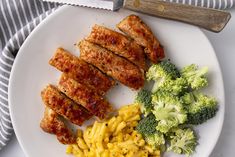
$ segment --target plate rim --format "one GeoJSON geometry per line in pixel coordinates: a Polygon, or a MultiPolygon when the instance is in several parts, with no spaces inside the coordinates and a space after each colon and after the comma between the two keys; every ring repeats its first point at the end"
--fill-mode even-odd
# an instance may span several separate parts
{"type": "MultiPolygon", "coordinates": [[[[14,94],[11,93],[15,93],[12,90],[12,79],[14,75],[15,74],[13,74],[16,68],[16,66],[20,57],[19,56],[23,55],[22,51],[20,50],[24,49],[25,45],[30,41],[34,34],[40,30],[40,27],[47,23],[51,19],[58,14],[71,7],[75,7],[74,6],[64,5],[62,6],[61,6],[47,17],[40,22],[33,30],[28,36],[21,46],[15,59],[12,67],[11,72],[9,79],[8,90],[8,99],[10,116],[13,128],[14,131],[18,142],[23,151],[26,156],[29,156],[29,154],[22,142],[22,136],[20,136],[18,130],[16,126],[15,128],[16,123],[15,119],[13,115],[14,111],[13,110],[12,98],[14,94]]],[[[216,133],[216,138],[211,146],[210,148],[209,146],[208,156],[211,154],[215,147],[218,141],[222,131],[224,122],[225,110],[225,106],[226,104],[225,99],[225,95],[224,82],[223,75],[222,73],[220,64],[214,48],[211,43],[207,36],[205,34],[199,27],[193,26],[195,30],[197,30],[202,33],[203,37],[205,38],[207,42],[209,47],[211,48],[214,53],[213,54],[217,64],[218,64],[218,70],[219,74],[221,77],[221,82],[222,92],[221,99],[223,103],[221,104],[223,107],[221,120],[219,124],[218,124],[220,127],[217,134],[216,133]]]]}

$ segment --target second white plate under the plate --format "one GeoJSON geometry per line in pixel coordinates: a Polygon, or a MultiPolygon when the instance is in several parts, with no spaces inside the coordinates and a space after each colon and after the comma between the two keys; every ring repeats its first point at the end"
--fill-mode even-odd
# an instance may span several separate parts
{"type": "MultiPolygon", "coordinates": [[[[18,54],[13,67],[10,79],[9,95],[10,111],[14,129],[18,140],[25,153],[30,157],[66,157],[65,150],[65,146],[61,144],[57,141],[55,136],[47,134],[40,129],[39,124],[43,114],[44,107],[40,97],[40,91],[49,83],[56,84],[60,74],[60,72],[48,64],[48,60],[52,57],[57,47],[63,47],[78,56],[80,52],[76,50],[74,44],[88,35],[91,29],[94,24],[106,25],[104,26],[115,29],[115,25],[123,18],[131,14],[137,14],[148,24],[164,46],[168,58],[179,67],[184,66],[188,64],[195,63],[201,66],[209,66],[209,82],[210,86],[206,89],[207,94],[215,96],[218,98],[220,108],[216,116],[212,119],[202,125],[197,126],[195,129],[199,136],[199,144],[194,155],[196,157],[208,157],[216,143],[222,127],[224,112],[224,93],[223,82],[218,62],[213,49],[210,43],[202,32],[197,28],[189,25],[157,18],[124,10],[116,12],[68,6],[64,6],[50,16],[39,25],[31,34],[27,39],[21,48],[18,54]]],[[[120,85],[109,91],[107,98],[116,108],[126,104],[132,103],[135,93],[126,87],[120,85]]],[[[169,153],[165,157],[175,157],[175,154],[169,153]]]]}

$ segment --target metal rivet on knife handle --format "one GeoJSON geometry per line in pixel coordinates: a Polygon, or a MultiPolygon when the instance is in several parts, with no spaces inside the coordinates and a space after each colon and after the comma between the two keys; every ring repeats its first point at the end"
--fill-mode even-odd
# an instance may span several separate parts
{"type": "Polygon", "coordinates": [[[159,17],[164,18],[175,20],[191,24],[201,27],[214,32],[219,32],[223,29],[230,19],[232,15],[228,12],[223,11],[219,10],[200,7],[197,7],[189,5],[167,2],[155,0],[124,0],[124,4],[123,7],[134,11],[140,12],[159,17]]]}

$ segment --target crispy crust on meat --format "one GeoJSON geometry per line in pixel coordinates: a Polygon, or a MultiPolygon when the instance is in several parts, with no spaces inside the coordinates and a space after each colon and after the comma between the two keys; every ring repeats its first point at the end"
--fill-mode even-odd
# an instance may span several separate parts
{"type": "Polygon", "coordinates": [[[58,48],[56,51],[55,55],[50,59],[49,64],[55,67],[59,70],[65,73],[70,77],[74,79],[79,82],[83,83],[92,88],[98,93],[103,95],[105,93],[115,84],[114,80],[112,80],[104,74],[94,67],[83,61],[62,48],[58,48]]]}
{"type": "Polygon", "coordinates": [[[158,40],[153,34],[151,30],[138,16],[134,15],[130,15],[121,21],[117,26],[121,31],[125,33],[132,38],[140,45],[144,47],[145,47],[145,52],[148,57],[151,61],[155,63],[160,59],[164,58],[164,51],[162,46],[158,40]]]}
{"type": "Polygon", "coordinates": [[[51,134],[55,134],[56,135],[58,140],[63,144],[72,144],[76,143],[76,138],[71,130],[66,126],[64,122],[60,120],[59,115],[51,109],[47,107],[45,107],[44,116],[40,123],[40,126],[42,129],[44,131],[51,134]]]}
{"type": "Polygon", "coordinates": [[[80,126],[84,123],[83,122],[91,118],[92,114],[91,114],[84,108],[80,105],[77,104],[71,100],[59,91],[56,87],[52,85],[48,85],[41,93],[42,101],[43,99],[44,104],[53,110],[57,113],[61,115],[73,123],[80,126]]]}
{"type": "Polygon", "coordinates": [[[142,47],[138,45],[135,41],[129,39],[124,35],[120,33],[107,28],[103,26],[95,25],[94,25],[90,34],[86,39],[88,41],[99,45],[113,52],[118,55],[123,57],[127,59],[136,65],[140,68],[144,70],[146,70],[145,57],[144,52],[142,47]]]}
{"type": "Polygon", "coordinates": [[[70,98],[76,102],[82,105],[91,113],[100,118],[101,119],[105,118],[108,112],[112,110],[112,108],[108,101],[107,101],[102,97],[96,93],[96,92],[85,85],[78,82],[73,79],[68,77],[66,74],[62,74],[61,78],[60,79],[58,88],[70,98]]]}
{"type": "Polygon", "coordinates": [[[80,57],[87,62],[94,65],[95,66],[108,75],[118,80],[125,85],[137,90],[144,86],[144,75],[139,68],[127,60],[114,54],[106,49],[94,44],[84,40],[79,43],[78,47],[80,48],[80,57]]]}

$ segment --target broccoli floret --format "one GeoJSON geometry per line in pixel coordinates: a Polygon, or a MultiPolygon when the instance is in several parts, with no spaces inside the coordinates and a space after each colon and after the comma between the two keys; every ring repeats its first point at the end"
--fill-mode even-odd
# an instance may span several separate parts
{"type": "Polygon", "coordinates": [[[170,93],[164,92],[159,92],[161,91],[154,93],[153,97],[152,98],[152,102],[154,106],[152,112],[155,116],[155,117],[158,122],[156,129],[164,133],[168,132],[171,128],[178,126],[180,124],[184,123],[187,119],[187,115],[184,109],[183,104],[179,98],[175,96],[170,93]]]}
{"type": "Polygon", "coordinates": [[[157,130],[154,134],[146,135],[144,137],[145,141],[150,145],[154,147],[153,148],[157,149],[161,149],[165,147],[162,146],[165,144],[165,139],[163,133],[162,133],[158,131],[157,130]]]}
{"type": "Polygon", "coordinates": [[[143,115],[146,116],[151,112],[152,108],[152,104],[151,100],[152,102],[151,92],[143,89],[144,90],[139,91],[135,99],[135,102],[139,104],[141,109],[141,112],[145,114],[143,115]]]}
{"type": "Polygon", "coordinates": [[[166,61],[163,61],[157,64],[152,65],[149,69],[146,75],[147,75],[147,80],[158,80],[160,78],[164,78],[175,79],[179,77],[180,77],[180,73],[179,71],[174,64],[173,64],[168,60],[164,60],[166,61]]]}
{"type": "Polygon", "coordinates": [[[205,75],[206,75],[208,71],[208,67],[204,67],[200,69],[199,69],[197,65],[193,64],[190,65],[185,67],[181,70],[181,74],[183,78],[184,77],[187,81],[189,85],[192,89],[196,89],[196,90],[206,86],[208,85],[208,81],[205,75]]]}
{"type": "Polygon", "coordinates": [[[150,135],[155,133],[156,131],[157,122],[154,115],[151,112],[148,116],[139,121],[138,126],[137,124],[136,130],[144,136],[146,135],[150,135]]]}
{"type": "Polygon", "coordinates": [[[184,104],[188,105],[194,102],[194,97],[192,93],[190,92],[186,92],[188,93],[183,93],[185,94],[181,96],[181,99],[184,104]]]}
{"type": "Polygon", "coordinates": [[[172,135],[171,133],[170,140],[170,147],[168,147],[167,151],[172,151],[179,154],[186,154],[188,156],[192,154],[195,150],[197,143],[197,139],[194,133],[190,128],[184,129],[177,128],[179,129],[174,129],[174,131],[172,135]]]}
{"type": "Polygon", "coordinates": [[[157,122],[154,115],[152,113],[148,115],[148,116],[143,118],[138,124],[136,128],[137,131],[143,136],[145,140],[149,145],[153,146],[153,148],[160,148],[162,144],[163,146],[165,143],[164,135],[156,130],[157,122]]]}
{"type": "Polygon", "coordinates": [[[161,85],[160,84],[157,90],[168,92],[172,93],[174,95],[181,95],[185,93],[188,89],[188,85],[186,80],[184,78],[180,77],[181,78],[178,78],[174,80],[168,80],[164,81],[161,85]]]}
{"type": "Polygon", "coordinates": [[[166,60],[167,61],[163,61],[157,64],[152,65],[149,69],[146,74],[146,77],[148,81],[153,80],[155,81],[155,83],[153,87],[153,92],[156,91],[156,90],[160,84],[164,82],[165,80],[170,79],[175,79],[181,76],[179,71],[174,64],[173,65],[170,61],[166,60]]]}
{"type": "Polygon", "coordinates": [[[187,124],[196,124],[194,125],[200,124],[215,116],[218,109],[217,102],[215,98],[214,97],[210,97],[201,93],[190,92],[192,93],[188,93],[184,98],[185,103],[188,103],[187,107],[186,105],[187,111],[188,112],[187,115],[188,117],[187,124]]]}

